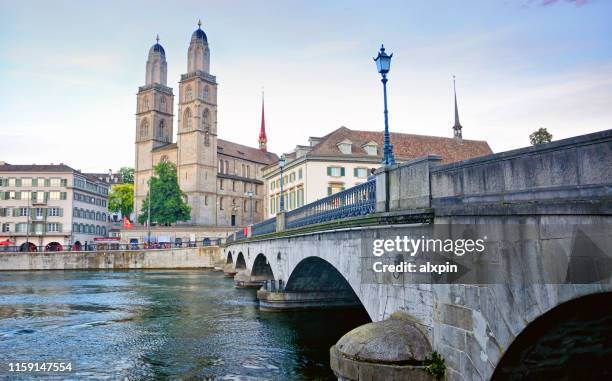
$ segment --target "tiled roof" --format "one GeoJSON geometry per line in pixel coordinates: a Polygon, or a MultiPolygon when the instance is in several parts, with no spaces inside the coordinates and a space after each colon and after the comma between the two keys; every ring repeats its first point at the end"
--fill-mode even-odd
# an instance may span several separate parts
{"type": "MultiPolygon", "coordinates": [[[[394,152],[395,158],[404,161],[432,154],[442,156],[442,163],[450,163],[493,153],[486,141],[481,141],[421,135],[398,133],[391,133],[390,137],[394,152]]],[[[367,154],[362,145],[372,141],[377,143],[377,157],[381,157],[384,144],[383,132],[365,131],[352,130],[345,127],[340,128],[321,138],[320,142],[313,147],[311,151],[307,153],[307,157],[320,156],[331,156],[336,157],[340,156],[355,157],[374,157],[367,154]],[[352,142],[352,154],[343,154],[336,144],[346,139],[352,142]]]]}
{"type": "Polygon", "coordinates": [[[257,148],[250,147],[220,139],[217,140],[218,150],[217,148],[218,153],[239,158],[243,158],[246,160],[268,165],[277,162],[278,156],[274,153],[263,151],[257,148]]]}
{"type": "Polygon", "coordinates": [[[0,166],[0,172],[55,172],[59,173],[64,172],[77,172],[72,168],[64,164],[52,164],[40,165],[36,164],[28,165],[13,165],[5,163],[0,166]]]}

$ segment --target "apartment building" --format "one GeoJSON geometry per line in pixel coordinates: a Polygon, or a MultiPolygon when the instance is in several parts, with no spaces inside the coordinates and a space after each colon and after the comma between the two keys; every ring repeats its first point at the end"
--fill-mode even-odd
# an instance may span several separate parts
{"type": "Polygon", "coordinates": [[[109,185],[94,176],[84,174],[64,164],[36,165],[13,165],[0,161],[0,241],[6,241],[25,250],[29,241],[30,250],[61,250],[71,247],[78,250],[92,242],[97,237],[104,237],[108,234],[109,226],[108,195],[109,185]]]}
{"type": "MultiPolygon", "coordinates": [[[[382,132],[352,130],[345,127],[340,127],[324,137],[309,137],[309,145],[299,145],[291,152],[285,155],[286,161],[282,178],[285,211],[289,211],[367,181],[368,177],[372,171],[380,166],[383,151],[384,139],[382,132]]],[[[438,155],[442,157],[442,163],[454,162],[493,153],[486,141],[467,140],[459,136],[453,138],[397,133],[392,133],[391,138],[397,163],[428,155],[438,155]]],[[[263,177],[265,181],[267,194],[266,209],[267,218],[274,217],[280,210],[281,186],[281,172],[277,162],[264,168],[263,177]]]]}

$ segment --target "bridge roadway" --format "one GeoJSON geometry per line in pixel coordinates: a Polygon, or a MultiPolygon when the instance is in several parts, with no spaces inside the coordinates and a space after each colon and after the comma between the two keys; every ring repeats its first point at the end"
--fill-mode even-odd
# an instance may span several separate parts
{"type": "MultiPolygon", "coordinates": [[[[276,231],[247,237],[227,244],[221,251],[227,275],[235,277],[237,286],[266,286],[257,293],[263,309],[293,309],[361,304],[374,322],[387,321],[392,314],[399,311],[426,337],[424,347],[442,354],[449,380],[504,379],[520,369],[522,376],[537,378],[554,368],[560,347],[568,346],[569,358],[586,345],[570,327],[577,318],[583,326],[597,327],[589,334],[595,341],[611,331],[612,282],[610,258],[612,217],[612,129],[534,147],[500,153],[448,165],[439,165],[440,157],[430,156],[380,170],[376,174],[376,205],[374,213],[288,229],[285,215],[277,216],[276,231]],[[397,263],[411,257],[404,252],[376,257],[371,254],[374,239],[399,236],[415,239],[440,235],[437,229],[461,230],[452,237],[473,237],[490,232],[485,253],[470,262],[462,262],[468,269],[464,278],[420,282],[408,274],[374,273],[369,269],[374,261],[387,259],[388,263],[397,263]],[[554,340],[556,328],[571,338],[575,333],[577,346],[554,340]],[[548,346],[544,356],[536,350],[548,346]],[[581,311],[584,316],[574,316],[576,311],[581,311]]],[[[332,366],[340,379],[359,379],[359,371],[338,363],[333,349],[332,366]]],[[[394,372],[403,369],[400,360],[394,372]]]]}

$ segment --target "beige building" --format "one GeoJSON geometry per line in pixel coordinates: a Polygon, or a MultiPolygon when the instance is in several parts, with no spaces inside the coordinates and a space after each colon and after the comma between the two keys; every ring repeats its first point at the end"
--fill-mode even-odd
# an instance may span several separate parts
{"type": "MultiPolygon", "coordinates": [[[[290,153],[285,155],[286,163],[283,172],[284,209],[289,211],[327,196],[365,182],[372,171],[380,166],[383,150],[383,132],[350,130],[344,126],[323,137],[310,137],[308,145],[299,145],[290,153]]],[[[441,156],[444,164],[492,153],[488,144],[484,141],[464,140],[460,133],[453,138],[395,133],[390,134],[396,161],[401,162],[432,154],[441,156]]],[[[279,165],[276,163],[264,168],[264,176],[267,191],[266,218],[274,217],[280,209],[280,185],[281,181],[279,165]]]]}
{"type": "Polygon", "coordinates": [[[29,240],[31,249],[35,246],[39,250],[58,250],[72,247],[76,249],[83,248],[86,244],[93,243],[95,237],[106,237],[109,229],[108,216],[108,185],[93,176],[81,173],[64,164],[54,165],[12,165],[0,161],[0,241],[9,241],[12,245],[26,247],[25,243],[29,240]]]}
{"type": "Polygon", "coordinates": [[[222,227],[229,232],[235,230],[234,226],[243,226],[264,219],[264,202],[265,194],[262,172],[263,167],[276,162],[277,156],[266,151],[266,139],[259,139],[259,148],[253,148],[224,140],[218,139],[217,112],[217,86],[216,77],[210,73],[210,51],[206,34],[200,27],[192,34],[188,51],[187,72],[180,77],[179,86],[177,141],[173,142],[174,97],[172,88],[167,86],[167,69],[166,54],[159,42],[151,47],[146,66],[146,82],[137,93],[135,185],[135,215],[142,214],[140,209],[148,191],[148,180],[152,173],[152,168],[161,161],[168,161],[176,164],[179,185],[191,207],[191,219],[183,225],[217,228],[222,227]]]}

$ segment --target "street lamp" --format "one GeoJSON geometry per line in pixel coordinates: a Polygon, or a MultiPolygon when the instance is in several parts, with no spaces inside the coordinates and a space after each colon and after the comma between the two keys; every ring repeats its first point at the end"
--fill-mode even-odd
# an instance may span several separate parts
{"type": "Polygon", "coordinates": [[[280,212],[284,212],[284,202],[283,187],[284,183],[283,178],[283,170],[286,163],[286,159],[284,153],[280,158],[278,163],[280,168],[280,212]]]}
{"type": "Polygon", "coordinates": [[[250,206],[249,219],[249,224],[252,225],[253,223],[253,191],[248,191],[247,190],[246,195],[249,199],[250,206]]]}
{"type": "Polygon", "coordinates": [[[378,56],[374,60],[376,64],[378,72],[380,73],[382,77],[381,82],[383,83],[384,103],[384,119],[385,123],[384,140],[384,153],[382,161],[382,165],[394,165],[395,163],[393,152],[393,147],[390,142],[390,137],[388,123],[387,96],[387,92],[386,88],[387,80],[386,76],[390,69],[391,58],[393,54],[387,55],[383,44],[381,46],[378,56]]]}

